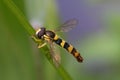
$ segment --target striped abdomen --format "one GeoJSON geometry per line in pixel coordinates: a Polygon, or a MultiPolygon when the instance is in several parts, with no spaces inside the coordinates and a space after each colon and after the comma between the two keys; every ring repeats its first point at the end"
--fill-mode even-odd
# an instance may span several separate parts
{"type": "Polygon", "coordinates": [[[50,32],[49,37],[51,37],[55,43],[64,48],[76,58],[78,62],[82,62],[83,60],[83,59],[80,55],[79,51],[78,53],[77,51],[72,45],[61,39],[53,32],[51,31],[47,31],[49,34],[50,32]]]}

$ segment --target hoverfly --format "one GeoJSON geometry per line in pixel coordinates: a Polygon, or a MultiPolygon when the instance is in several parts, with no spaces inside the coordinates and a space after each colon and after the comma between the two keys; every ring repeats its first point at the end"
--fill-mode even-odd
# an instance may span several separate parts
{"type": "MultiPolygon", "coordinates": [[[[56,35],[56,33],[51,30],[48,30],[44,27],[39,28],[36,32],[35,36],[33,36],[33,39],[36,41],[42,40],[44,43],[40,44],[42,43],[39,43],[38,48],[40,48],[44,46],[45,44],[46,46],[46,42],[50,44],[51,45],[50,47],[52,50],[53,45],[52,47],[52,44],[55,43],[65,49],[70,53],[76,58],[78,62],[82,62],[83,60],[83,59],[80,54],[72,45],[68,43],[64,40],[58,37],[58,35],[56,35]]],[[[54,30],[56,31],[61,31],[66,32],[70,30],[74,27],[75,27],[77,23],[78,23],[76,19],[72,19],[67,21],[63,24],[61,25],[63,26],[59,27],[59,29],[54,30]]],[[[51,54],[54,53],[53,50],[51,54]]]]}

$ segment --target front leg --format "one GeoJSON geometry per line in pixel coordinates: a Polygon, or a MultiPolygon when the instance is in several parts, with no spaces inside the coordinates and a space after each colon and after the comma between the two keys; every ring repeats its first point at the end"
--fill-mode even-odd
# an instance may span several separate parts
{"type": "Polygon", "coordinates": [[[36,38],[33,34],[32,38],[37,44],[38,42],[38,48],[44,47],[46,44],[43,40],[36,38]]]}
{"type": "Polygon", "coordinates": [[[43,44],[38,44],[38,48],[41,48],[45,46],[46,45],[45,41],[43,44]]]}
{"type": "Polygon", "coordinates": [[[33,40],[37,43],[42,43],[43,41],[43,40],[36,38],[35,35],[33,35],[31,36],[33,40]]]}

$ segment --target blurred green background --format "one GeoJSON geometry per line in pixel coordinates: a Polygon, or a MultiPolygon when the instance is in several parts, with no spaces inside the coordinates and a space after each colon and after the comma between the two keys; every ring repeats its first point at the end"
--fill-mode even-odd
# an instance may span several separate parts
{"type": "MultiPolygon", "coordinates": [[[[50,29],[54,29],[56,28],[65,21],[72,18],[76,18],[80,22],[78,26],[74,29],[71,31],[67,33],[61,33],[66,35],[64,36],[60,34],[60,36],[64,38],[69,42],[73,44],[81,53],[81,54],[84,58],[84,62],[80,64],[72,57],[74,56],[69,55],[68,52],[60,48],[61,52],[61,64],[74,80],[120,80],[120,36],[119,38],[120,32],[120,1],[116,0],[115,1],[109,0],[83,0],[85,1],[76,0],[72,1],[56,0],[13,0],[17,6],[24,14],[30,23],[37,26],[39,25],[43,25],[47,28],[50,29]]],[[[39,52],[36,45],[26,31],[22,26],[16,17],[11,11],[4,3],[4,0],[0,0],[0,80],[62,80],[62,79],[57,72],[53,67],[46,59],[44,55],[39,52]]]]}

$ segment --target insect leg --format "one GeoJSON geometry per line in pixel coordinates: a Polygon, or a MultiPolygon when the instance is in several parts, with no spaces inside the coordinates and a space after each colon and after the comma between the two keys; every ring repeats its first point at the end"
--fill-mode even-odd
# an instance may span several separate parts
{"type": "Polygon", "coordinates": [[[42,43],[43,41],[37,38],[33,35],[32,38],[36,43],[42,43]]]}
{"type": "Polygon", "coordinates": [[[38,48],[39,48],[43,47],[47,44],[45,43],[42,44],[38,44],[38,48]]]}
{"type": "Polygon", "coordinates": [[[44,41],[37,38],[33,35],[32,38],[37,44],[38,42],[38,48],[40,48],[46,45],[46,43],[44,41]]]}

